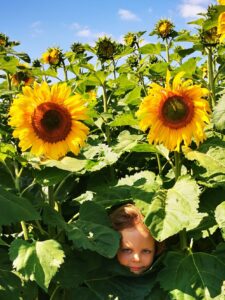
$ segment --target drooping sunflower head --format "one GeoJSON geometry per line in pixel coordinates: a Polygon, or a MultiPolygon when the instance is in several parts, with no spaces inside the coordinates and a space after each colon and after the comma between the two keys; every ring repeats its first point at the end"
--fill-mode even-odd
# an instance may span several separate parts
{"type": "Polygon", "coordinates": [[[217,26],[215,26],[208,30],[203,30],[200,35],[201,40],[203,45],[208,46],[214,46],[220,43],[220,40],[221,34],[218,34],[218,31],[217,26]]]}
{"type": "Polygon", "coordinates": [[[210,120],[210,110],[208,102],[204,97],[208,94],[208,90],[192,83],[190,80],[182,81],[184,73],[180,72],[174,78],[172,85],[170,85],[170,75],[168,72],[166,86],[163,87],[155,83],[151,84],[148,95],[143,100],[136,114],[140,121],[139,125],[142,130],[145,131],[149,128],[148,137],[149,144],[163,144],[171,151],[180,151],[180,146],[183,145],[188,146],[194,140],[198,146],[206,137],[204,131],[205,126],[210,120]]]}
{"type": "Polygon", "coordinates": [[[33,75],[29,66],[25,64],[19,64],[17,67],[17,72],[11,76],[11,80],[13,85],[15,86],[26,85],[24,86],[29,85],[33,84],[33,83],[35,79],[33,75]]]}
{"type": "Polygon", "coordinates": [[[112,38],[108,37],[102,37],[104,38],[99,38],[99,39],[96,43],[95,50],[96,48],[96,54],[100,60],[104,60],[113,59],[114,56],[117,52],[117,46],[115,42],[110,39],[112,38]]]}
{"type": "Polygon", "coordinates": [[[49,48],[46,52],[42,54],[42,59],[44,63],[54,66],[59,66],[61,63],[63,59],[63,54],[61,50],[59,48],[55,47],[53,48],[49,48]]]}
{"type": "Polygon", "coordinates": [[[166,19],[162,19],[158,21],[158,22],[155,26],[155,31],[159,37],[163,38],[161,39],[165,39],[171,37],[172,37],[175,31],[174,30],[174,25],[170,20],[166,19]]]}
{"type": "Polygon", "coordinates": [[[23,87],[23,92],[16,97],[13,102],[9,112],[9,124],[14,128],[13,136],[20,140],[19,145],[23,151],[30,149],[33,155],[53,159],[58,159],[64,156],[70,151],[77,155],[84,144],[89,130],[87,126],[82,121],[88,118],[86,100],[85,102],[79,94],[71,94],[71,88],[66,83],[49,86],[45,81],[40,84],[35,82],[33,88],[29,87],[23,87]]]}

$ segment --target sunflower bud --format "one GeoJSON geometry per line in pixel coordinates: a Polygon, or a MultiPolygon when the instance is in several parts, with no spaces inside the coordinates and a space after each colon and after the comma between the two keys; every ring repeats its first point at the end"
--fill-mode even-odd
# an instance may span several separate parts
{"type": "Polygon", "coordinates": [[[135,45],[137,41],[137,37],[134,33],[128,32],[124,37],[124,41],[125,45],[132,47],[134,47],[134,45],[135,45]]]}
{"type": "Polygon", "coordinates": [[[174,25],[170,20],[166,19],[161,19],[163,20],[159,20],[155,27],[155,32],[156,30],[157,35],[163,39],[170,38],[168,37],[173,37],[173,36],[175,32],[173,29],[174,27],[174,25]]]}
{"type": "Polygon", "coordinates": [[[127,59],[126,61],[127,63],[131,68],[132,69],[136,68],[138,65],[138,59],[136,55],[130,55],[127,59]]]}
{"type": "Polygon", "coordinates": [[[80,55],[84,53],[85,51],[85,50],[82,44],[80,43],[73,43],[70,48],[71,48],[72,51],[76,54],[80,55]]]}
{"type": "Polygon", "coordinates": [[[35,59],[32,64],[33,67],[38,67],[36,68],[41,67],[41,63],[40,60],[36,59],[35,59]]]}

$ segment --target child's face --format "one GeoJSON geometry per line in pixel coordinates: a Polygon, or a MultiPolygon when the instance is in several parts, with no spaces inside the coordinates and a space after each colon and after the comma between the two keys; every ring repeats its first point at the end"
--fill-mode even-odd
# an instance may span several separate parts
{"type": "Polygon", "coordinates": [[[155,252],[155,242],[150,233],[148,229],[142,224],[137,224],[135,227],[127,228],[120,231],[122,237],[121,242],[120,248],[117,254],[117,258],[120,264],[129,268],[130,271],[136,274],[140,274],[146,270],[150,267],[153,261],[155,252]]]}

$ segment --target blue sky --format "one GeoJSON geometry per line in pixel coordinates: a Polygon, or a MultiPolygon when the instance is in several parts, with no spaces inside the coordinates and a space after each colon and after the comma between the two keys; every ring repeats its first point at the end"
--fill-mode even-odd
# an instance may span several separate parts
{"type": "Polygon", "coordinates": [[[16,47],[17,51],[23,51],[29,54],[32,59],[40,58],[42,53],[49,47],[59,46],[63,51],[69,51],[72,43],[77,42],[94,44],[98,37],[104,35],[110,36],[115,40],[122,41],[122,38],[127,32],[146,31],[145,38],[147,42],[154,42],[147,34],[152,31],[157,21],[161,18],[168,18],[174,22],[177,30],[187,28],[192,29],[186,22],[196,19],[197,12],[204,12],[209,3],[216,4],[216,0],[113,0],[38,0],[34,1],[30,0],[11,0],[7,1],[1,1],[0,31],[9,36],[11,40],[19,40],[22,46],[16,47]]]}

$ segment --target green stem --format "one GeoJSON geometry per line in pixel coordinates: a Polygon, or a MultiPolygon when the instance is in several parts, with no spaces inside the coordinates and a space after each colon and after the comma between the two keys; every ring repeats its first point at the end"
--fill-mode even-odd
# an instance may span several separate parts
{"type": "Polygon", "coordinates": [[[169,44],[167,39],[165,40],[166,54],[166,62],[169,63],[170,61],[169,47],[169,44]]]}
{"type": "Polygon", "coordinates": [[[212,46],[208,48],[208,82],[209,88],[211,92],[210,103],[211,108],[213,108],[215,105],[215,92],[214,75],[213,58],[212,46]]]}
{"type": "Polygon", "coordinates": [[[24,240],[29,240],[28,232],[26,224],[24,221],[19,222],[21,223],[22,231],[23,229],[24,240]]]}
{"type": "Polygon", "coordinates": [[[68,81],[68,77],[66,68],[64,60],[62,62],[64,75],[65,81],[68,81]]]}
{"type": "MultiPolygon", "coordinates": [[[[181,168],[182,166],[181,161],[181,157],[179,152],[175,151],[174,153],[175,165],[175,181],[177,181],[181,174],[181,168]]],[[[180,246],[181,250],[187,249],[187,236],[186,231],[184,228],[179,234],[180,242],[180,246]]]]}
{"type": "Polygon", "coordinates": [[[160,161],[160,156],[157,152],[156,155],[158,166],[159,174],[161,174],[162,170],[161,159],[160,161]]]}
{"type": "Polygon", "coordinates": [[[58,285],[57,285],[52,294],[50,298],[50,300],[53,300],[55,295],[56,295],[57,290],[61,287],[58,285]]]}
{"type": "MultiPolygon", "coordinates": [[[[103,91],[103,107],[104,113],[108,113],[108,102],[106,89],[104,84],[102,85],[103,91]]],[[[105,129],[106,127],[105,133],[107,142],[109,145],[111,141],[110,134],[110,130],[108,126],[106,125],[108,124],[105,124],[105,129]]]]}
{"type": "Polygon", "coordinates": [[[9,90],[13,90],[12,89],[11,79],[9,74],[7,71],[6,75],[7,73],[7,78],[8,88],[9,90]]]}
{"type": "Polygon", "coordinates": [[[114,58],[112,60],[113,64],[113,68],[114,80],[116,80],[116,64],[114,58]]]}

